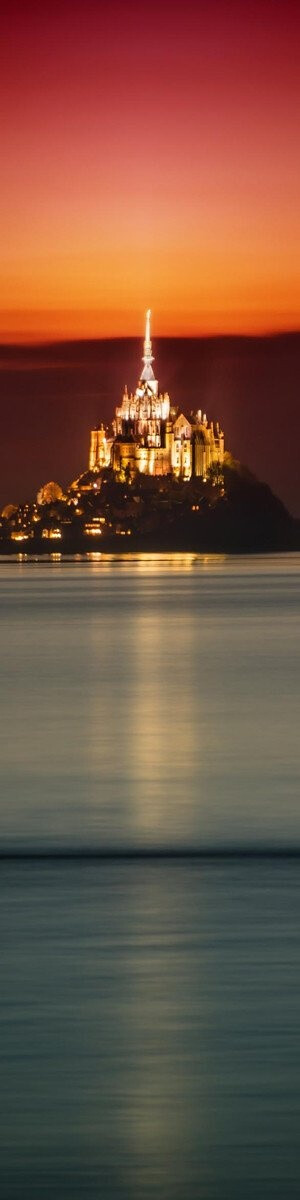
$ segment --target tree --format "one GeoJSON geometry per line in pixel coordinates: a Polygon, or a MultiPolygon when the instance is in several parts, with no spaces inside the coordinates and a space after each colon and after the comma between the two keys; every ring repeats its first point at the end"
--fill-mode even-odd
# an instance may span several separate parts
{"type": "Polygon", "coordinates": [[[63,493],[62,489],[59,484],[53,481],[50,481],[41,488],[37,495],[37,503],[40,505],[45,504],[49,504],[56,501],[63,499],[63,493]]]}

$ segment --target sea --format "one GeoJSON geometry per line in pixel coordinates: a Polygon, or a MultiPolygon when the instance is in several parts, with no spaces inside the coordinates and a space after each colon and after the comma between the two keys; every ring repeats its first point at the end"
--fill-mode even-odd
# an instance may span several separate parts
{"type": "Polygon", "coordinates": [[[91,555],[85,558],[19,556],[0,560],[0,725],[1,761],[0,840],[1,945],[0,1024],[0,1200],[261,1200],[297,1200],[300,1194],[299,1122],[300,1118],[300,555],[233,556],[163,555],[91,555]]]}

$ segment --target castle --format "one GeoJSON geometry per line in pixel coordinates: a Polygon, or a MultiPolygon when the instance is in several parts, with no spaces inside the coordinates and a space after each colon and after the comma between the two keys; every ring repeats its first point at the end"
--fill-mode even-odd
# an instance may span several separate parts
{"type": "Polygon", "coordinates": [[[116,410],[111,432],[102,425],[91,432],[89,463],[89,471],[98,471],[110,465],[120,479],[133,478],[138,472],[154,476],[169,475],[188,480],[195,475],[204,481],[211,475],[217,481],[221,480],[224,454],[224,435],[218,424],[208,423],[206,414],[199,410],[186,416],[179,408],[171,405],[169,394],[158,392],[158,382],[154,376],[150,323],[151,313],[149,309],[146,314],[146,323],[142,372],[135,391],[129,394],[126,386],[121,404],[116,410]]]}

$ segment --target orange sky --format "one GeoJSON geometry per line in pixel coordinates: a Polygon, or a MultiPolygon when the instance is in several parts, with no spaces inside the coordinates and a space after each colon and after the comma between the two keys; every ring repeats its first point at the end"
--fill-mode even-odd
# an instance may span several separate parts
{"type": "Polygon", "coordinates": [[[16,340],[81,336],[88,337],[140,333],[145,307],[152,307],[154,334],[191,334],[292,329],[300,326],[299,203],[299,61],[300,7],[297,0],[249,0],[213,0],[184,4],[111,0],[108,4],[63,0],[41,5],[11,2],[4,21],[1,72],[2,151],[1,216],[1,289],[0,340],[16,340]]]}

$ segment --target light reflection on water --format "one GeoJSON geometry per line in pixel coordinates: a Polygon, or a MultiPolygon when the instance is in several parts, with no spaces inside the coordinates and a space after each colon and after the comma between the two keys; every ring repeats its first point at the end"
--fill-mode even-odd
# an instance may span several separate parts
{"type": "Polygon", "coordinates": [[[0,637],[1,666],[0,741],[2,768],[0,834],[3,845],[198,846],[300,843],[298,718],[300,655],[299,626],[300,557],[296,555],[227,559],[220,556],[162,555],[75,561],[1,563],[1,614],[0,637]]]}
{"type": "Polygon", "coordinates": [[[241,1200],[298,1200],[300,1185],[299,1148],[299,949],[300,897],[298,863],[179,863],[1,863],[0,878],[2,916],[0,1016],[2,1109],[0,1127],[1,1185],[4,1200],[81,1200],[87,1196],[93,1200],[182,1200],[241,1200]]]}
{"type": "MultiPolygon", "coordinates": [[[[299,950],[300,898],[298,861],[58,861],[0,860],[0,888],[2,920],[0,1014],[2,1112],[0,1122],[1,1193],[6,1200],[282,1200],[299,1200],[300,1180],[298,1143],[300,1045],[299,1022],[299,950]]],[[[300,555],[240,559],[186,555],[79,561],[1,562],[0,848],[141,847],[209,847],[300,844],[299,777],[299,605],[300,555]]]]}

